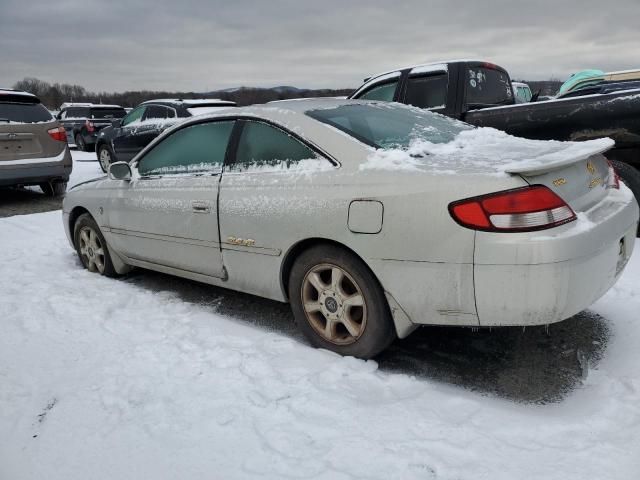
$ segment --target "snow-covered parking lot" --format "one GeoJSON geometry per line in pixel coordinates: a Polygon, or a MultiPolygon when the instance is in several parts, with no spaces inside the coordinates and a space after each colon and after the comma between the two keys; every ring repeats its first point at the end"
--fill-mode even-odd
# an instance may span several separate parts
{"type": "MultiPolygon", "coordinates": [[[[431,380],[406,369],[380,369],[377,362],[356,360],[313,349],[287,334],[227,315],[223,304],[216,307],[183,296],[170,283],[159,289],[132,278],[112,280],[83,271],[65,237],[59,211],[0,218],[0,480],[46,479],[201,479],[206,478],[437,479],[637,479],[640,464],[640,249],[615,288],[591,308],[608,330],[608,340],[596,359],[584,359],[585,376],[571,392],[545,404],[508,399],[450,382],[431,380]]],[[[97,163],[77,161],[74,182],[100,173],[97,163]]],[[[215,298],[229,299],[218,289],[201,287],[215,298]]],[[[581,321],[574,321],[565,328],[581,329],[581,321]]],[[[251,302],[245,296],[237,296],[235,303],[251,302]]],[[[76,160],[93,158],[73,152],[76,160]]],[[[547,344],[538,347],[543,358],[547,344]]]]}

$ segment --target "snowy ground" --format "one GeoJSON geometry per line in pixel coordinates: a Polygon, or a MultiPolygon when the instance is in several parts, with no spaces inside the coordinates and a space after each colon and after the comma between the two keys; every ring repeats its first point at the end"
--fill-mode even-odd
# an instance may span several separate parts
{"type": "MultiPolygon", "coordinates": [[[[59,211],[0,218],[0,479],[141,479],[264,478],[541,479],[632,479],[640,472],[640,321],[640,249],[614,289],[590,309],[604,317],[611,336],[599,363],[592,366],[581,385],[559,402],[542,405],[517,402],[475,392],[450,384],[378,369],[379,365],[312,349],[284,334],[261,328],[182,298],[169,288],[155,290],[128,279],[111,280],[83,271],[65,238],[59,211]]],[[[76,162],[75,182],[101,172],[96,162],[76,162]]]]}

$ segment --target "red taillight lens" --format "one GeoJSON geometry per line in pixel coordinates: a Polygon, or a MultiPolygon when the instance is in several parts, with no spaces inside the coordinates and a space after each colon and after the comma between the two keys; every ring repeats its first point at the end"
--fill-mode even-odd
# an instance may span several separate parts
{"type": "Polygon", "coordinates": [[[608,164],[608,177],[607,188],[620,189],[620,179],[611,161],[607,160],[608,164]]]}
{"type": "Polygon", "coordinates": [[[87,120],[86,119],[85,126],[87,131],[90,132],[90,133],[95,131],[95,127],[93,123],[91,121],[87,120]]]}
{"type": "Polygon", "coordinates": [[[516,232],[540,230],[554,227],[575,220],[576,216],[572,209],[562,199],[546,186],[540,185],[530,186],[462,200],[449,204],[449,211],[454,220],[462,226],[477,230],[500,232],[516,232]]]}
{"type": "Polygon", "coordinates": [[[61,126],[53,129],[50,129],[47,131],[51,138],[58,141],[66,142],[67,139],[66,134],[64,127],[61,126]]]}

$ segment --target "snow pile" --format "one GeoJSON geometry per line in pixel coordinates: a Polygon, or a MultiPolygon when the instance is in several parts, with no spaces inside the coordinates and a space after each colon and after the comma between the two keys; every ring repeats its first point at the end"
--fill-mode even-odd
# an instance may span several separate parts
{"type": "MultiPolygon", "coordinates": [[[[81,267],[62,230],[60,212],[0,218],[0,479],[23,480],[204,479],[318,478],[509,480],[519,478],[620,480],[636,478],[640,467],[640,348],[640,291],[640,244],[617,285],[591,309],[605,318],[612,337],[598,366],[590,369],[581,387],[556,404],[538,405],[511,402],[451,385],[378,370],[376,362],[354,360],[311,348],[294,339],[218,313],[220,301],[251,303],[249,296],[224,294],[212,286],[205,300],[184,300],[170,278],[158,276],[161,287],[144,286],[149,273],[112,280],[87,272],[81,267]]],[[[84,176],[100,172],[97,162],[78,162],[90,154],[75,154],[75,173],[84,176]]]]}
{"type": "Polygon", "coordinates": [[[360,165],[360,170],[393,170],[413,172],[425,172],[437,174],[474,174],[503,175],[507,172],[514,173],[557,166],[583,159],[611,148],[614,144],[613,140],[606,138],[581,142],[539,141],[515,137],[493,128],[478,128],[460,131],[454,140],[446,143],[436,143],[416,138],[407,149],[394,148],[386,149],[378,149],[372,152],[364,163],[360,165]]]}

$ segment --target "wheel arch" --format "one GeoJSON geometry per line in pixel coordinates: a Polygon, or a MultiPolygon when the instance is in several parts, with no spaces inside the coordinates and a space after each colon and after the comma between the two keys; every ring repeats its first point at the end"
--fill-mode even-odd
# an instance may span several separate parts
{"type": "Polygon", "coordinates": [[[305,251],[318,245],[332,245],[343,249],[349,252],[361,260],[371,272],[378,283],[382,286],[380,280],[363,257],[351,248],[343,243],[328,238],[318,237],[311,237],[299,241],[291,246],[285,254],[280,269],[280,284],[284,297],[288,302],[288,286],[290,273],[296,259],[305,251]]]}
{"type": "Polygon", "coordinates": [[[288,287],[290,273],[296,259],[305,251],[318,245],[332,245],[343,249],[351,253],[362,261],[367,267],[384,292],[395,326],[396,333],[399,338],[405,338],[419,326],[413,323],[406,313],[389,292],[385,290],[384,286],[376,274],[363,257],[351,248],[344,244],[335,240],[319,237],[313,237],[301,240],[291,246],[285,254],[281,264],[280,277],[280,285],[284,298],[289,302],[288,287]]]}
{"type": "Polygon", "coordinates": [[[78,218],[83,214],[89,214],[93,218],[89,210],[81,206],[75,206],[71,211],[69,215],[69,230],[73,239],[75,224],[78,218]]]}

